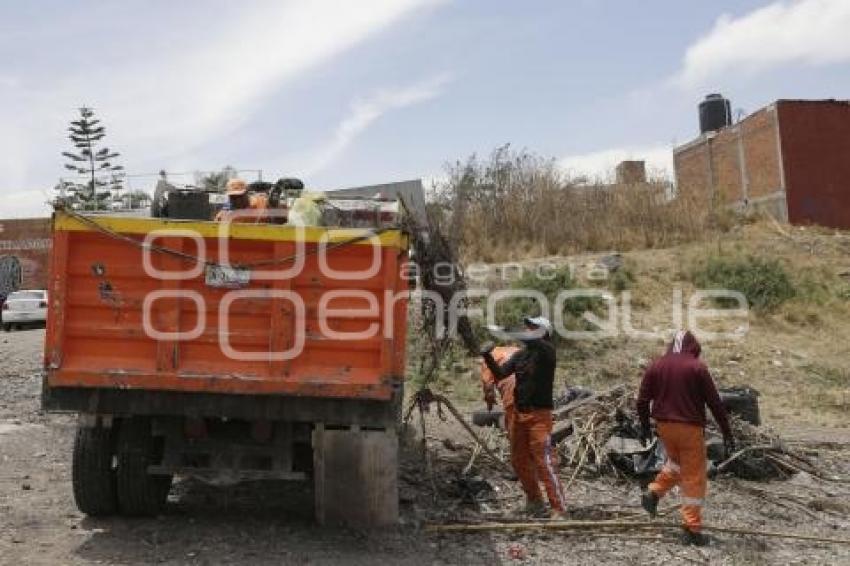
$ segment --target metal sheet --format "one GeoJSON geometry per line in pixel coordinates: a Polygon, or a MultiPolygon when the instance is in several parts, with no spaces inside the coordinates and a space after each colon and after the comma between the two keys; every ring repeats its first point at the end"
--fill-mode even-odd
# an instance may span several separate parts
{"type": "Polygon", "coordinates": [[[816,224],[829,227],[850,229],[850,124],[850,104],[845,101],[811,101],[790,100],[778,102],[780,134],[788,196],[788,220],[794,224],[816,224]]]}

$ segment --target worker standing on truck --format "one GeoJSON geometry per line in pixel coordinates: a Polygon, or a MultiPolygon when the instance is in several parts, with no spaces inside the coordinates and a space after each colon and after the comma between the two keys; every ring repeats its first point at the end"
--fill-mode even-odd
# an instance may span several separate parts
{"type": "Polygon", "coordinates": [[[245,181],[241,179],[230,179],[226,186],[226,193],[229,203],[229,208],[220,210],[214,220],[218,222],[228,221],[238,223],[261,223],[267,221],[267,195],[259,194],[249,195],[245,181]],[[238,213],[234,211],[243,211],[238,213]]]}
{"type": "Polygon", "coordinates": [[[538,481],[543,481],[551,508],[551,517],[555,519],[564,518],[565,500],[557,469],[557,458],[551,443],[554,374],[556,366],[556,351],[551,337],[552,326],[548,319],[541,317],[523,319],[527,330],[518,337],[524,346],[503,363],[497,363],[492,354],[494,347],[492,343],[484,345],[481,352],[485,363],[498,382],[515,374],[514,398],[516,410],[510,434],[512,466],[519,479],[526,496],[524,512],[537,516],[546,513],[538,481]]]}
{"type": "MultiPolygon", "coordinates": [[[[487,366],[486,362],[482,361],[481,366],[481,379],[485,402],[490,412],[496,404],[496,390],[498,389],[504,412],[504,425],[509,438],[511,433],[515,412],[514,390],[515,386],[515,376],[511,375],[504,379],[497,381],[494,375],[487,366]]],[[[494,348],[491,353],[496,363],[502,364],[521,349],[515,346],[500,346],[494,348]]]]}
{"type": "Polygon", "coordinates": [[[699,358],[701,347],[695,336],[689,331],[678,331],[666,354],[654,362],[646,371],[640,387],[637,408],[642,427],[642,441],[645,446],[650,438],[650,412],[656,423],[657,431],[666,451],[667,459],[659,473],[642,496],[642,506],[651,516],[655,516],[659,499],[676,485],[681,488],[681,512],[686,543],[702,546],[708,541],[701,531],[701,512],[707,488],[706,452],[704,436],[705,406],[709,407],[723,435],[727,458],[734,450],[734,441],[726,412],[707,367],[699,358]]]}

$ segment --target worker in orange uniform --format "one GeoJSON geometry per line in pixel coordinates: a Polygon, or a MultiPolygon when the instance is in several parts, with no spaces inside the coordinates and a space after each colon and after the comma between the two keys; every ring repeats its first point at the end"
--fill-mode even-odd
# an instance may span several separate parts
{"type": "MultiPolygon", "coordinates": [[[[515,377],[512,375],[498,382],[483,360],[481,366],[481,378],[485,402],[489,412],[496,404],[496,390],[498,390],[504,411],[504,424],[506,432],[510,435],[515,413],[514,395],[515,377]]],[[[499,364],[506,362],[512,355],[519,351],[519,347],[511,346],[500,346],[493,349],[491,353],[495,361],[499,364]]]]}
{"type": "Polygon", "coordinates": [[[241,179],[230,179],[226,186],[226,192],[229,202],[229,208],[220,210],[214,220],[219,222],[228,221],[236,223],[261,223],[267,221],[267,213],[268,203],[266,195],[260,194],[249,195],[245,181],[241,179]]]}
{"type": "Polygon", "coordinates": [[[497,363],[493,355],[494,345],[490,343],[483,346],[481,352],[484,361],[498,383],[514,374],[515,384],[514,390],[515,412],[510,434],[512,464],[526,496],[523,512],[536,516],[544,515],[545,509],[538,481],[544,483],[551,509],[551,519],[565,518],[565,499],[557,468],[557,457],[551,443],[554,375],[556,366],[556,351],[551,337],[552,327],[548,319],[541,317],[525,318],[526,331],[517,337],[525,346],[502,363],[497,363]]]}
{"type": "Polygon", "coordinates": [[[646,446],[650,437],[650,412],[656,423],[657,431],[667,454],[667,459],[659,473],[642,496],[642,506],[651,516],[655,516],[659,499],[675,486],[679,486],[681,491],[681,511],[685,543],[704,546],[708,541],[701,531],[701,511],[707,491],[706,453],[704,435],[705,419],[705,405],[709,408],[722,432],[727,456],[734,452],[734,442],[727,414],[721,401],[714,382],[706,366],[699,358],[701,345],[690,331],[678,331],[666,354],[654,362],[646,371],[640,387],[637,406],[642,428],[642,441],[646,446]]]}

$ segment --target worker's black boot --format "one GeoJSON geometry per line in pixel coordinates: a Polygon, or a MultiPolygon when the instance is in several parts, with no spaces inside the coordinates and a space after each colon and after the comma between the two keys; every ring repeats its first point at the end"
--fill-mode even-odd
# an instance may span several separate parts
{"type": "Polygon", "coordinates": [[[521,503],[514,507],[514,514],[527,517],[536,518],[544,518],[548,517],[546,507],[542,500],[534,500],[526,498],[525,502],[521,503]]]}
{"type": "Polygon", "coordinates": [[[693,531],[687,528],[688,527],[683,527],[683,535],[682,540],[684,544],[702,547],[707,545],[709,541],[707,536],[700,532],[693,531]]]}
{"type": "Polygon", "coordinates": [[[659,501],[659,497],[655,493],[648,489],[643,492],[641,499],[641,504],[645,511],[652,517],[656,517],[657,513],[657,506],[659,501]]]}

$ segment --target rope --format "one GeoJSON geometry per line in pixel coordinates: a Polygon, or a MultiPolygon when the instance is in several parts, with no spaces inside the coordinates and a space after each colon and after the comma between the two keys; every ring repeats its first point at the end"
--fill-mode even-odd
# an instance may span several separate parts
{"type": "MultiPolygon", "coordinates": [[[[148,244],[110,229],[97,222],[93,218],[82,215],[69,208],[60,206],[55,209],[60,210],[80,222],[107,236],[130,244],[142,249],[147,249],[153,252],[176,257],[188,261],[208,266],[222,266],[216,262],[202,259],[195,255],[165,247],[152,244],[148,244]]],[[[298,259],[298,254],[246,263],[238,263],[233,265],[238,268],[247,269],[271,265],[277,265],[292,262],[298,259]]],[[[365,234],[326,246],[325,250],[332,250],[370,239],[394,228],[382,228],[377,230],[369,230],[365,234]]],[[[305,251],[305,256],[318,254],[319,249],[305,251]]]]}
{"type": "Polygon", "coordinates": [[[207,265],[217,265],[216,263],[204,260],[194,255],[170,248],[145,243],[136,239],[114,231],[104,226],[93,219],[78,213],[69,208],[57,207],[56,209],[62,211],[78,221],[111,238],[125,242],[135,246],[141,249],[148,249],[153,252],[174,256],[186,260],[207,265]]]}

